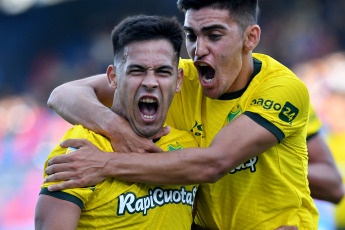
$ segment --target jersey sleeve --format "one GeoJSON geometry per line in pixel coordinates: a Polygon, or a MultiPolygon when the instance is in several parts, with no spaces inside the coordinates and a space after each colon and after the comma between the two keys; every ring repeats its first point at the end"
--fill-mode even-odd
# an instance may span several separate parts
{"type": "Polygon", "coordinates": [[[286,137],[292,135],[305,135],[305,127],[308,121],[309,107],[309,94],[307,89],[303,82],[302,82],[296,77],[276,77],[264,82],[264,84],[261,84],[251,97],[248,108],[244,113],[259,124],[266,128],[276,136],[280,142],[286,137]]]}
{"type": "Polygon", "coordinates": [[[307,140],[311,139],[314,136],[319,132],[322,126],[322,123],[317,115],[313,106],[311,105],[310,104],[309,114],[309,118],[307,130],[307,140]]]}
{"type": "MultiPolygon", "coordinates": [[[[69,189],[53,192],[51,192],[46,188],[50,185],[59,183],[61,182],[50,182],[42,184],[40,194],[43,194],[55,197],[64,200],[72,202],[79,206],[82,209],[84,205],[89,199],[93,193],[96,187],[89,187],[69,189]]],[[[91,139],[90,138],[89,132],[81,126],[77,125],[67,131],[61,141],[68,139],[79,138],[91,139]]],[[[53,150],[48,157],[46,161],[44,166],[44,170],[47,168],[47,163],[52,157],[64,154],[70,153],[74,149],[67,148],[69,149],[63,148],[58,144],[53,150]]],[[[43,176],[44,178],[48,176],[44,171],[43,176]]]]}

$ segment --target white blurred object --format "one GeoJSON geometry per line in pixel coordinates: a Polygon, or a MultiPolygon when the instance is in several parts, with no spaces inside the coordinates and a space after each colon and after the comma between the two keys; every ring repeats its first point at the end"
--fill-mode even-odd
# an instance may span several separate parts
{"type": "Polygon", "coordinates": [[[35,4],[36,0],[0,0],[0,7],[3,12],[7,14],[12,14],[10,15],[18,14],[22,13],[31,8],[35,4]]]}
{"type": "Polygon", "coordinates": [[[62,3],[68,1],[73,1],[71,0],[0,0],[0,9],[3,13],[11,15],[15,15],[18,14],[23,13],[28,10],[34,6],[47,6],[62,3]]]}

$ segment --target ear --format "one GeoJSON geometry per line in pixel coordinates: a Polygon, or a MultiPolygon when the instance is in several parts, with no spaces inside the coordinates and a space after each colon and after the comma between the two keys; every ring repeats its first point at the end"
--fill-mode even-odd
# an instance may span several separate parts
{"type": "Polygon", "coordinates": [[[177,79],[176,92],[176,93],[179,92],[180,92],[182,86],[182,82],[184,74],[183,69],[182,68],[178,69],[177,79]]]}
{"type": "Polygon", "coordinates": [[[257,25],[251,25],[253,26],[248,26],[244,33],[244,49],[247,51],[252,51],[258,44],[260,40],[261,30],[259,26],[257,25]]]}
{"type": "Polygon", "coordinates": [[[107,69],[108,84],[110,88],[115,90],[117,87],[116,69],[117,68],[113,65],[109,65],[107,69]]]}

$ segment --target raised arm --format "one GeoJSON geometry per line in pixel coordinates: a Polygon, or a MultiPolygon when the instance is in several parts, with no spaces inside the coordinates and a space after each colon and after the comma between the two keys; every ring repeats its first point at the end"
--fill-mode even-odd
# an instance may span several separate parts
{"type": "Polygon", "coordinates": [[[157,184],[189,184],[207,182],[215,182],[240,164],[265,151],[278,143],[278,139],[270,132],[245,115],[241,115],[224,127],[216,136],[211,144],[209,148],[191,148],[173,151],[172,153],[166,154],[153,153],[149,154],[127,153],[109,153],[103,152],[95,147],[90,148],[91,144],[83,140],[68,140],[63,143],[63,148],[71,145],[86,146],[86,149],[92,149],[87,154],[76,151],[67,155],[54,157],[47,163],[51,166],[46,169],[47,174],[52,174],[46,178],[46,182],[66,180],[68,181],[50,186],[49,191],[58,190],[88,184],[88,180],[94,178],[108,176],[130,181],[157,184]],[[93,161],[93,165],[97,162],[101,162],[106,165],[100,170],[94,170],[84,159],[88,159],[88,162],[93,161]],[[82,177],[87,174],[89,177],[82,177]]]}
{"type": "Polygon", "coordinates": [[[69,230],[73,230],[77,228],[78,222],[80,217],[81,211],[80,207],[73,203],[68,201],[62,200],[46,195],[40,194],[36,205],[35,214],[35,230],[58,230],[62,229],[69,230]]]}
{"type": "MultiPolygon", "coordinates": [[[[80,124],[89,129],[108,137],[111,141],[113,147],[115,151],[127,152],[131,151],[140,152],[160,152],[161,150],[148,139],[137,136],[131,128],[126,120],[109,109],[112,104],[114,92],[108,85],[107,74],[102,74],[66,83],[54,89],[51,94],[48,100],[48,106],[51,108],[67,121],[73,124],[80,124]]],[[[166,134],[169,130],[164,128],[155,138],[166,134]]]]}
{"type": "Polygon", "coordinates": [[[340,173],[338,170],[331,152],[320,133],[315,135],[307,141],[307,143],[309,156],[308,175],[309,184],[311,192],[312,197],[318,199],[328,201],[336,204],[340,202],[344,195],[344,187],[340,173]]]}
{"type": "Polygon", "coordinates": [[[63,118],[72,124],[80,124],[99,133],[106,134],[109,126],[109,119],[103,119],[103,117],[121,120],[120,118],[109,109],[107,107],[111,107],[114,91],[108,86],[107,79],[107,74],[103,74],[87,78],[69,82],[59,86],[53,90],[48,100],[47,104],[51,108],[63,118]],[[84,106],[84,102],[87,102],[87,106],[84,106]]]}

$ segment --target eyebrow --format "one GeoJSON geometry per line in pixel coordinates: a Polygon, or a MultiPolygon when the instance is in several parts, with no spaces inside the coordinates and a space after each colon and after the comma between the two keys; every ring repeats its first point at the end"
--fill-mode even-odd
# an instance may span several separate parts
{"type": "Polygon", "coordinates": [[[158,67],[160,68],[156,68],[159,70],[164,69],[168,69],[173,71],[173,67],[168,65],[164,65],[162,66],[158,67]]]}
{"type": "MultiPolygon", "coordinates": [[[[202,33],[212,30],[219,29],[224,30],[228,29],[227,28],[221,25],[210,25],[212,26],[203,27],[201,30],[202,33]]],[[[186,26],[182,27],[184,28],[184,31],[194,32],[193,28],[186,26]]]]}
{"type": "MultiPolygon", "coordinates": [[[[140,69],[149,69],[141,65],[135,64],[132,65],[130,65],[126,68],[129,69],[137,68],[140,69]]],[[[162,65],[164,66],[160,66],[154,70],[166,69],[173,70],[173,67],[169,65],[162,65]]]]}
{"type": "Polygon", "coordinates": [[[133,64],[126,67],[128,68],[125,69],[128,69],[126,70],[135,68],[142,69],[147,69],[145,67],[137,64],[133,64]]]}

